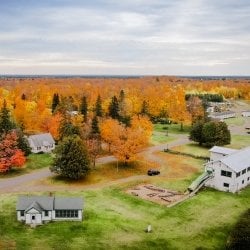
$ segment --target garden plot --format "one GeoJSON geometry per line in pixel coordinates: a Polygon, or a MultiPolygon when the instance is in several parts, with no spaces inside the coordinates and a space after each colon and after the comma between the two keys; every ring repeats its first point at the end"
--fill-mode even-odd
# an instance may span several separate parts
{"type": "Polygon", "coordinates": [[[132,195],[137,196],[143,199],[169,206],[170,204],[175,203],[183,199],[187,195],[177,191],[169,190],[161,188],[158,187],[150,184],[145,184],[147,185],[140,185],[126,191],[128,193],[132,195]]]}

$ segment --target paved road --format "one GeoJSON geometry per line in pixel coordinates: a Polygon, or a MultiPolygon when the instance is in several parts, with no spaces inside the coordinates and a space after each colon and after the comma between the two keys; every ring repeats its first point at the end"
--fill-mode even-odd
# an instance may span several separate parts
{"type": "MultiPolygon", "coordinates": [[[[0,180],[0,193],[19,192],[44,191],[53,191],[63,188],[59,186],[52,186],[40,185],[34,182],[44,179],[54,175],[50,171],[48,167],[42,169],[33,171],[34,172],[26,174],[19,176],[0,180]]],[[[168,147],[169,148],[176,146],[185,144],[189,142],[187,136],[181,135],[178,139],[170,143],[161,144],[156,146],[149,147],[145,149],[141,152],[139,154],[143,156],[148,160],[156,162],[162,164],[158,157],[153,154],[154,153],[162,150],[168,147]]],[[[136,176],[133,176],[113,181],[103,184],[96,184],[84,186],[85,189],[91,188],[95,188],[108,186],[118,184],[124,183],[135,180],[145,179],[147,177],[144,175],[140,175],[136,176]]],[[[113,156],[100,157],[102,158],[97,159],[97,164],[104,164],[115,161],[117,159],[113,156]]],[[[72,189],[75,189],[76,187],[72,185],[72,189]]]]}

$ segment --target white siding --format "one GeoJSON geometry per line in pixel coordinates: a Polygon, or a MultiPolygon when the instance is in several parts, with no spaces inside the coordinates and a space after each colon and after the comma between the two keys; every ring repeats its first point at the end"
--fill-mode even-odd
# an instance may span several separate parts
{"type": "Polygon", "coordinates": [[[243,117],[250,117],[250,111],[243,111],[242,114],[243,117]]]}
{"type": "Polygon", "coordinates": [[[21,211],[17,211],[17,220],[20,221],[24,221],[25,219],[25,215],[23,216],[21,216],[21,211]]]}
{"type": "Polygon", "coordinates": [[[25,219],[25,223],[28,224],[42,224],[42,218],[41,214],[36,213],[32,214],[33,213],[28,213],[27,215],[26,213],[25,219]],[[34,220],[33,218],[34,216],[34,220]]]}
{"type": "Polygon", "coordinates": [[[236,187],[235,182],[236,174],[230,169],[226,166],[224,165],[220,162],[217,162],[213,163],[208,163],[207,168],[211,168],[215,171],[213,173],[214,177],[207,181],[206,185],[207,186],[223,191],[235,192],[236,191],[236,187]],[[221,172],[222,170],[233,173],[231,177],[223,176],[222,177],[221,172]],[[224,183],[228,183],[230,187],[226,187],[225,188],[224,183]]]}
{"type": "Polygon", "coordinates": [[[228,191],[234,193],[245,187],[250,184],[250,171],[249,171],[242,175],[242,174],[238,177],[236,177],[236,172],[235,172],[228,167],[222,163],[218,161],[219,162],[209,162],[206,167],[208,169],[213,169],[214,177],[209,180],[205,185],[216,189],[222,191],[228,191]],[[220,175],[222,170],[233,173],[231,177],[224,176],[220,175]],[[228,183],[230,187],[225,187],[223,183],[228,183]],[[244,183],[241,182],[244,180],[244,183]]]}
{"type": "Polygon", "coordinates": [[[48,211],[48,216],[45,216],[45,211],[42,211],[42,221],[51,221],[52,219],[52,211],[48,211]]]}

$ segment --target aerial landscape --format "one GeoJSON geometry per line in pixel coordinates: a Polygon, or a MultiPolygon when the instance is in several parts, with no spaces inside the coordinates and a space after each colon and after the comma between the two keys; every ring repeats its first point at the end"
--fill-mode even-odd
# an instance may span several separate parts
{"type": "Polygon", "coordinates": [[[114,249],[149,250],[174,249],[249,249],[250,245],[250,22],[250,3],[245,0],[212,1],[204,0],[137,0],[131,1],[95,0],[91,1],[69,0],[38,0],[0,1],[0,122],[0,249],[44,250],[57,249],[114,249]]]}

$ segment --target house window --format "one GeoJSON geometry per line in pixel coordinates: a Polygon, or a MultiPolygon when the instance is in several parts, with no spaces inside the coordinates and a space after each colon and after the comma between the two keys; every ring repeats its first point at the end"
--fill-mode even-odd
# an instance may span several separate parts
{"type": "Polygon", "coordinates": [[[250,167],[248,167],[247,169],[248,173],[250,171],[250,167]]]}
{"type": "Polygon", "coordinates": [[[45,211],[44,214],[46,216],[50,215],[49,214],[48,211],[45,211]]]}
{"type": "Polygon", "coordinates": [[[223,183],[224,188],[225,187],[229,187],[229,184],[227,183],[223,183]]]}
{"type": "Polygon", "coordinates": [[[230,177],[231,179],[232,175],[232,172],[221,170],[221,176],[223,176],[230,177]]]}
{"type": "Polygon", "coordinates": [[[241,172],[237,172],[239,173],[236,173],[236,177],[239,177],[241,174],[241,172]]]}
{"type": "Polygon", "coordinates": [[[243,171],[242,169],[242,174],[245,174],[246,173],[246,169],[244,169],[243,171]]]}
{"type": "Polygon", "coordinates": [[[242,180],[242,184],[244,184],[244,180],[242,180]]]}
{"type": "Polygon", "coordinates": [[[20,216],[24,216],[24,211],[22,209],[20,212],[20,216]]]}
{"type": "Polygon", "coordinates": [[[32,216],[32,220],[35,220],[35,216],[33,214],[32,216]]]}
{"type": "Polygon", "coordinates": [[[77,218],[78,216],[78,210],[56,210],[56,217],[59,218],[77,218]]]}
{"type": "Polygon", "coordinates": [[[247,180],[248,180],[249,182],[250,178],[249,176],[247,180]]]}

